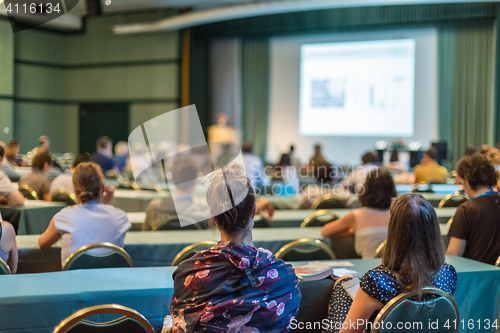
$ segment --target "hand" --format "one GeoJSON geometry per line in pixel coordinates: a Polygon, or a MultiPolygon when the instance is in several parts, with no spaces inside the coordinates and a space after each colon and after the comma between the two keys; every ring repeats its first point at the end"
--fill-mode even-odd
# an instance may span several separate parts
{"type": "Polygon", "coordinates": [[[108,204],[114,197],[115,186],[110,186],[105,188],[104,189],[102,198],[102,202],[105,204],[108,204]]]}
{"type": "Polygon", "coordinates": [[[275,209],[273,205],[266,200],[264,199],[258,199],[256,203],[256,213],[268,219],[270,219],[273,217],[275,209]]]}

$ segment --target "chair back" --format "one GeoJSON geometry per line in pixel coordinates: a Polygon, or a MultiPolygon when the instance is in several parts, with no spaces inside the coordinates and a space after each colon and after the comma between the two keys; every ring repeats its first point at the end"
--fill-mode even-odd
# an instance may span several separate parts
{"type": "Polygon", "coordinates": [[[62,202],[68,204],[69,206],[77,204],[77,200],[75,195],[66,191],[62,189],[58,190],[52,194],[51,199],[53,201],[58,202],[62,202]]]}
{"type": "Polygon", "coordinates": [[[254,224],[253,228],[272,228],[273,226],[272,222],[268,219],[265,217],[261,215],[257,215],[259,216],[254,219],[254,224]]]}
{"type": "Polygon", "coordinates": [[[173,260],[171,266],[177,266],[183,261],[190,258],[200,251],[200,250],[210,248],[218,244],[214,241],[203,241],[205,242],[201,242],[190,245],[186,247],[177,254],[176,256],[173,260]]]}
{"type": "Polygon", "coordinates": [[[335,260],[336,257],[332,250],[323,242],[319,240],[315,239],[302,238],[298,240],[291,242],[283,246],[276,254],[276,258],[281,259],[285,261],[300,261],[323,260],[335,260]]]}
{"type": "Polygon", "coordinates": [[[154,227],[152,231],[177,230],[198,230],[203,229],[200,222],[196,222],[193,218],[185,216],[181,216],[173,215],[164,222],[154,227]],[[181,217],[183,221],[190,223],[185,226],[181,226],[180,221],[181,217]]]}
{"type": "Polygon", "coordinates": [[[335,196],[335,194],[328,193],[323,195],[312,203],[311,209],[340,209],[347,208],[345,201],[341,199],[337,196],[335,196]]]}
{"type": "Polygon", "coordinates": [[[451,207],[457,207],[463,203],[467,202],[470,199],[464,194],[462,194],[458,192],[457,193],[451,194],[446,195],[439,203],[438,207],[440,208],[451,207]]]}
{"type": "Polygon", "coordinates": [[[500,267],[500,255],[497,259],[496,263],[495,264],[496,267],[500,267]]]}
{"type": "Polygon", "coordinates": [[[2,259],[0,257],[0,275],[8,275],[12,274],[10,269],[6,262],[2,259]]]}
{"type": "Polygon", "coordinates": [[[458,332],[459,314],[457,305],[451,296],[441,289],[427,287],[422,289],[402,294],[394,298],[381,309],[372,325],[371,333],[406,332],[425,332],[429,333],[442,332],[458,332]],[[396,328],[398,323],[404,323],[402,329],[396,328]],[[421,291],[423,299],[415,300],[421,291]],[[434,327],[429,323],[434,323],[438,320],[438,327],[434,327]],[[447,320],[449,325],[446,325],[447,320]]]}
{"type": "Polygon", "coordinates": [[[447,221],[447,225],[450,226],[451,226],[451,225],[453,222],[453,217],[449,217],[451,218],[447,221]]]}
{"type": "Polygon", "coordinates": [[[330,222],[337,220],[339,217],[334,211],[330,210],[323,209],[323,210],[318,211],[313,214],[305,219],[301,224],[300,226],[301,228],[308,227],[321,227],[330,222]]]}
{"type": "Polygon", "coordinates": [[[111,243],[104,242],[106,243],[97,243],[88,245],[82,247],[71,255],[62,269],[64,271],[68,270],[83,269],[108,268],[123,267],[134,267],[133,262],[129,254],[122,248],[111,243]],[[94,249],[104,249],[109,251],[102,254],[95,254],[87,252],[94,249]]]}
{"type": "Polygon", "coordinates": [[[108,304],[89,307],[81,310],[75,313],[61,322],[52,333],[142,333],[154,333],[154,330],[148,320],[138,312],[132,309],[116,304],[108,304]],[[103,322],[96,322],[85,319],[97,315],[102,315],[104,314],[113,314],[123,316],[114,320],[103,322]]]}
{"type": "Polygon", "coordinates": [[[28,185],[25,185],[19,188],[20,193],[27,199],[30,200],[39,200],[39,198],[36,192],[28,185]]]}
{"type": "Polygon", "coordinates": [[[374,258],[382,258],[384,253],[385,248],[387,240],[384,240],[377,248],[374,255],[374,258]]]}

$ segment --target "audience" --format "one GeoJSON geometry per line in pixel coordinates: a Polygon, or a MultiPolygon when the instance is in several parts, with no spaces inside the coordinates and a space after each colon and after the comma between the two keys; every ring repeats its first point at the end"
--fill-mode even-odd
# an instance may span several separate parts
{"type": "Polygon", "coordinates": [[[14,166],[24,166],[24,162],[23,161],[19,156],[20,147],[18,141],[14,139],[10,140],[6,148],[6,156],[8,161],[14,166]]]}
{"type": "Polygon", "coordinates": [[[47,175],[50,171],[53,161],[50,153],[46,150],[43,151],[39,151],[35,156],[32,163],[32,172],[21,177],[18,184],[20,189],[27,185],[36,192],[40,200],[51,201],[50,188],[50,182],[47,178],[47,175]]]}
{"type": "Polygon", "coordinates": [[[107,136],[102,136],[97,139],[96,145],[96,151],[91,155],[90,160],[95,163],[101,167],[103,173],[105,173],[109,170],[113,170],[115,168],[112,158],[111,160],[112,154],[112,140],[107,136]]]}
{"type": "Polygon", "coordinates": [[[44,151],[48,151],[50,148],[50,141],[48,137],[44,135],[42,136],[40,136],[38,142],[38,146],[31,150],[31,158],[34,159],[38,152],[44,151]]]}
{"type": "MultiPolygon", "coordinates": [[[[298,194],[299,188],[299,182],[298,173],[296,169],[290,166],[290,158],[288,154],[282,154],[279,163],[272,168],[271,172],[271,176],[270,174],[271,181],[281,181],[286,182],[287,186],[291,186],[292,194],[298,194]]],[[[286,193],[290,193],[287,190],[286,193]]]]}
{"type": "Polygon", "coordinates": [[[325,331],[326,332],[362,332],[368,322],[372,322],[379,311],[395,297],[404,292],[408,292],[429,286],[434,286],[453,296],[457,285],[457,274],[454,267],[445,262],[443,243],[436,213],[433,207],[419,194],[406,194],[397,199],[392,203],[386,244],[382,260],[382,265],[366,272],[361,279],[360,286],[353,301],[342,285],[353,277],[346,277],[337,281],[332,293],[328,319],[333,321],[333,326],[339,328],[325,331]],[[342,323],[347,323],[348,329],[340,329],[342,323]]]}
{"type": "Polygon", "coordinates": [[[437,156],[437,152],[436,148],[432,147],[425,152],[420,165],[415,166],[414,170],[415,174],[415,183],[439,183],[446,184],[447,180],[448,171],[445,167],[441,166],[436,162],[437,156]]]}
{"type": "Polygon", "coordinates": [[[52,182],[50,186],[50,195],[52,196],[55,192],[59,190],[63,190],[71,194],[75,194],[73,183],[73,175],[76,168],[80,163],[86,162],[90,162],[90,155],[87,153],[81,154],[77,156],[73,162],[72,167],[62,174],[55,178],[52,182]]]}
{"type": "Polygon", "coordinates": [[[395,149],[391,153],[390,159],[388,164],[387,166],[388,170],[396,174],[399,173],[404,173],[408,171],[407,166],[399,161],[399,151],[395,149]]]}
{"type": "Polygon", "coordinates": [[[124,170],[127,165],[129,157],[128,143],[125,141],[119,141],[115,146],[114,150],[115,154],[113,158],[113,161],[114,165],[120,172],[124,171],[124,170]]]}
{"type": "Polygon", "coordinates": [[[253,144],[250,142],[245,142],[242,147],[242,151],[243,155],[242,155],[245,168],[246,174],[249,179],[254,187],[265,184],[265,177],[263,165],[261,158],[253,154],[253,144]]]}
{"type": "Polygon", "coordinates": [[[354,169],[353,172],[348,175],[342,180],[341,184],[346,187],[353,191],[357,192],[359,186],[364,184],[367,176],[371,171],[377,168],[376,161],[377,163],[377,156],[372,152],[366,152],[362,157],[362,165],[354,169]]]}
{"type": "Polygon", "coordinates": [[[0,259],[7,263],[13,275],[17,272],[18,260],[18,253],[16,241],[16,235],[14,227],[8,222],[2,220],[2,217],[0,213],[0,259]]]}
{"type": "Polygon", "coordinates": [[[1,170],[3,163],[8,162],[5,159],[5,151],[4,147],[0,144],[0,204],[15,205],[15,206],[20,205],[24,205],[24,197],[20,192],[16,190],[16,187],[12,183],[8,176],[1,170]]]}
{"type": "Polygon", "coordinates": [[[0,166],[0,171],[4,172],[7,176],[12,182],[18,182],[21,177],[21,175],[16,171],[15,166],[10,163],[7,157],[7,150],[3,142],[0,141],[0,146],[3,147],[5,153],[3,158],[3,162],[0,166]]]}
{"type": "Polygon", "coordinates": [[[472,156],[465,156],[459,161],[456,168],[457,176],[470,200],[458,206],[448,233],[450,239],[447,254],[460,256],[490,264],[494,264],[500,254],[500,197],[499,192],[494,191],[498,178],[498,174],[491,162],[483,154],[476,154],[472,156]]]}
{"type": "Polygon", "coordinates": [[[477,149],[475,145],[467,145],[465,149],[464,150],[463,156],[470,156],[474,155],[477,151],[477,149]]]}
{"type": "Polygon", "coordinates": [[[61,260],[63,267],[70,255],[82,247],[93,243],[108,242],[124,248],[124,233],[132,227],[125,212],[107,204],[113,197],[114,187],[105,188],[103,175],[99,166],[91,162],[79,163],[73,174],[73,184],[78,204],[64,208],[54,216],[45,232],[39,237],[38,242],[41,249],[48,248],[61,238],[61,260]]]}
{"type": "Polygon", "coordinates": [[[345,203],[346,207],[353,207],[353,197],[351,193],[340,185],[334,186],[333,179],[334,172],[333,167],[326,161],[316,165],[313,172],[318,184],[310,185],[304,188],[297,202],[294,207],[294,209],[310,209],[315,201],[325,194],[331,194],[345,203]]]}
{"type": "Polygon", "coordinates": [[[336,220],[325,225],[322,229],[322,236],[331,238],[348,235],[354,233],[355,237],[355,252],[364,259],[373,258],[377,247],[386,239],[392,199],[397,196],[394,182],[391,175],[387,169],[381,168],[370,171],[366,179],[363,192],[359,194],[359,202],[363,208],[355,209],[348,214],[336,220]]]}
{"type": "Polygon", "coordinates": [[[308,163],[308,168],[311,173],[315,165],[317,165],[322,164],[326,162],[326,160],[322,154],[321,150],[321,146],[318,144],[317,143],[314,147],[314,154],[311,158],[308,163]]]}
{"type": "Polygon", "coordinates": [[[226,170],[218,170],[210,183],[206,197],[213,221],[221,236],[221,240],[216,246],[196,254],[179,265],[173,275],[174,289],[170,311],[173,323],[172,332],[199,332],[203,331],[238,332],[287,332],[291,321],[297,314],[301,297],[297,278],[292,267],[281,260],[275,258],[269,250],[254,247],[252,236],[253,218],[255,214],[255,194],[249,179],[243,173],[243,168],[235,163],[231,163],[226,170]]]}
{"type": "Polygon", "coordinates": [[[488,144],[484,144],[480,146],[480,148],[479,153],[483,155],[486,155],[490,149],[491,148],[488,144]]]}

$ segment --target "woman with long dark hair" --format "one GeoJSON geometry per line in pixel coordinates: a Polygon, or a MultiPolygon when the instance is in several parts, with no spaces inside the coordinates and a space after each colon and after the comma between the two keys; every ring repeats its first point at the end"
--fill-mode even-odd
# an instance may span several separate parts
{"type": "Polygon", "coordinates": [[[335,323],[333,328],[324,331],[329,332],[351,333],[361,332],[366,328],[366,324],[373,321],[380,310],[391,300],[402,293],[420,289],[427,286],[433,286],[441,289],[453,296],[457,283],[457,275],[454,267],[445,262],[445,251],[436,213],[433,207],[420,194],[406,194],[392,202],[387,241],[382,260],[382,265],[366,272],[362,278],[354,300],[353,301],[341,285],[353,277],[338,281],[332,293],[329,319],[335,323]],[[345,329],[338,329],[346,322],[345,329]],[[363,325],[355,324],[363,322],[363,325]]]}

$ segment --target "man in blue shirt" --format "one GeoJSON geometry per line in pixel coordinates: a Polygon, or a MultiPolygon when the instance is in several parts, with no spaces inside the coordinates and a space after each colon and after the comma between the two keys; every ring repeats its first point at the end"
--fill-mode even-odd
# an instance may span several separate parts
{"type": "Polygon", "coordinates": [[[101,166],[102,172],[104,173],[115,168],[114,163],[112,159],[112,140],[107,136],[102,136],[97,139],[96,145],[97,151],[91,155],[90,161],[95,163],[101,166]]]}

